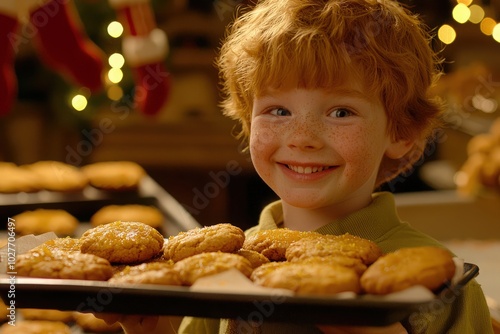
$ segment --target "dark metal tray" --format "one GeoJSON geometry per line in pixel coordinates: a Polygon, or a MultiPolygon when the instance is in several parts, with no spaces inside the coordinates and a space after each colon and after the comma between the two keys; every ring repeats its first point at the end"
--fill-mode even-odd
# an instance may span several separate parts
{"type": "MultiPolygon", "coordinates": [[[[180,232],[201,226],[182,205],[149,176],[144,176],[136,191],[118,192],[111,192],[101,191],[89,186],[80,192],[72,193],[53,192],[44,190],[34,193],[0,194],[0,217],[11,217],[24,211],[40,208],[49,209],[61,209],[67,211],[83,223],[88,222],[93,214],[104,206],[114,204],[120,205],[129,204],[135,204],[152,205],[156,207],[164,214],[165,220],[164,229],[168,235],[175,235],[180,232]]],[[[0,232],[6,229],[7,219],[1,219],[0,224],[0,232]]],[[[86,230],[90,226],[82,224],[82,230],[86,230]]]]}
{"type": "MultiPolygon", "coordinates": [[[[253,294],[197,292],[185,287],[142,285],[113,285],[106,282],[71,280],[25,278],[17,277],[15,281],[15,308],[33,308],[71,310],[86,312],[107,312],[127,314],[172,315],[220,318],[235,318],[250,319],[254,317],[261,317],[267,321],[277,321],[332,324],[348,324],[380,326],[400,321],[430,305],[437,299],[449,297],[450,290],[460,290],[472,279],[478,275],[479,269],[475,264],[465,263],[463,276],[453,286],[447,285],[433,298],[423,301],[393,301],[380,297],[367,295],[348,299],[296,296],[284,296],[253,294]]],[[[0,293],[5,302],[9,302],[7,295],[12,283],[6,278],[0,278],[0,293]]]]}

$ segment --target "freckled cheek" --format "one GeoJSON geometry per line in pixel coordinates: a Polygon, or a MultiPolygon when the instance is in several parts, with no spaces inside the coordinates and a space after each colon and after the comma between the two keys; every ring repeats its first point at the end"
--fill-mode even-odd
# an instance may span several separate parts
{"type": "Polygon", "coordinates": [[[361,173],[365,174],[370,173],[375,169],[378,168],[379,159],[378,157],[379,153],[376,146],[373,141],[362,137],[356,137],[344,142],[337,148],[342,152],[341,154],[346,163],[346,173],[350,174],[361,173]]]}

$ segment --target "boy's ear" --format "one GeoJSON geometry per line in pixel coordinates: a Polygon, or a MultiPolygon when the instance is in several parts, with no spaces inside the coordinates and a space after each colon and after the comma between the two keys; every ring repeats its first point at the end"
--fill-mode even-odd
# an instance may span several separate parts
{"type": "Polygon", "coordinates": [[[401,139],[401,140],[392,141],[388,148],[386,150],[385,154],[388,158],[396,160],[401,158],[404,156],[411,150],[415,143],[415,140],[411,139],[405,140],[401,139]]]}

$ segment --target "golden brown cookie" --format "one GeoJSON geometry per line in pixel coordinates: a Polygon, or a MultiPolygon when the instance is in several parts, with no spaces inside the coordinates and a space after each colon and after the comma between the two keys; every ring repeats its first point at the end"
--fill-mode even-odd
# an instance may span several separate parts
{"type": "Polygon", "coordinates": [[[143,262],[152,258],[158,255],[162,249],[164,241],[164,237],[154,228],[145,224],[137,222],[125,222],[117,221],[112,223],[95,227],[86,231],[81,238],[81,252],[96,255],[106,259],[112,263],[134,263],[143,262]]]}
{"type": "Polygon", "coordinates": [[[270,260],[266,257],[260,253],[255,251],[244,249],[239,249],[235,254],[239,255],[245,258],[249,261],[251,265],[254,269],[262,265],[270,262],[270,260]]]}
{"type": "Polygon", "coordinates": [[[455,265],[452,255],[448,250],[431,246],[404,248],[385,255],[380,258],[367,269],[361,278],[361,283],[363,290],[367,293],[381,295],[403,290],[415,285],[421,285],[431,290],[435,290],[452,278],[455,272],[455,265]]]}
{"type": "Polygon", "coordinates": [[[16,222],[16,231],[20,234],[24,235],[33,234],[37,235],[49,232],[53,232],[60,236],[64,236],[73,235],[79,224],[79,221],[72,215],[65,210],[53,209],[36,209],[32,211],[25,211],[12,217],[16,222]]]}
{"type": "Polygon", "coordinates": [[[24,320],[41,320],[54,321],[69,322],[73,320],[73,311],[63,311],[52,309],[37,309],[25,308],[23,309],[18,309],[24,320]]]}
{"type": "Polygon", "coordinates": [[[82,167],[81,169],[88,179],[93,187],[104,190],[113,191],[120,191],[133,190],[137,189],[141,181],[146,174],[145,170],[137,163],[130,161],[111,161],[107,162],[97,162],[82,167]]]}
{"type": "Polygon", "coordinates": [[[93,227],[116,221],[135,221],[144,223],[155,228],[160,228],[163,224],[164,220],[164,216],[160,210],[153,206],[134,204],[128,205],[109,205],[101,208],[91,217],[90,222],[93,227]]]}
{"type": "Polygon", "coordinates": [[[79,168],[59,161],[41,161],[20,167],[30,171],[35,174],[42,188],[46,190],[53,191],[69,192],[82,190],[88,185],[89,181],[79,168]]]}
{"type": "Polygon", "coordinates": [[[214,225],[201,228],[196,228],[185,232],[181,232],[177,235],[169,238],[164,248],[164,254],[165,258],[170,259],[176,262],[188,257],[205,252],[224,252],[233,253],[240,249],[245,239],[244,233],[240,228],[230,224],[224,223],[214,225]]]}
{"type": "Polygon", "coordinates": [[[37,249],[46,247],[53,252],[61,251],[59,252],[80,252],[81,239],[68,237],[62,238],[57,238],[45,241],[44,243],[34,248],[30,252],[38,251],[37,249]]]}
{"type": "Polygon", "coordinates": [[[285,265],[280,265],[265,272],[260,274],[258,279],[254,278],[255,283],[262,286],[274,288],[281,288],[291,290],[298,294],[305,295],[329,295],[348,291],[356,293],[360,293],[359,275],[353,270],[340,265],[312,263],[307,264],[301,263],[289,263],[285,265]]]}
{"type": "Polygon", "coordinates": [[[173,268],[173,262],[168,262],[164,261],[162,262],[149,262],[134,266],[127,266],[118,272],[117,271],[109,281],[111,283],[120,283],[143,284],[173,285],[182,285],[179,272],[173,268]]]}
{"type": "Polygon", "coordinates": [[[74,316],[76,324],[79,326],[86,332],[95,333],[102,333],[121,332],[123,327],[117,322],[111,325],[109,325],[103,320],[96,317],[91,313],[74,312],[74,316]]]}
{"type": "Polygon", "coordinates": [[[249,261],[241,256],[236,254],[220,252],[208,252],[195,255],[184,259],[176,263],[174,267],[180,274],[183,285],[192,285],[199,278],[220,273],[233,268],[238,270],[249,278],[253,270],[249,261]]]}
{"type": "Polygon", "coordinates": [[[91,254],[84,254],[75,252],[71,253],[67,253],[59,251],[52,251],[46,247],[42,247],[18,256],[16,260],[16,269],[19,276],[23,276],[43,278],[76,279],[106,281],[112,276],[112,268],[110,264],[107,260],[91,254]]]}
{"type": "Polygon", "coordinates": [[[369,265],[381,256],[382,252],[378,245],[369,240],[352,235],[346,233],[346,234],[337,236],[331,235],[324,235],[320,237],[310,238],[305,238],[290,245],[287,250],[286,255],[286,259],[289,261],[295,261],[302,260],[309,257],[339,255],[337,254],[361,259],[365,265],[369,265]]]}
{"type": "Polygon", "coordinates": [[[254,269],[250,277],[250,279],[256,283],[257,285],[265,277],[271,272],[278,268],[284,266],[289,265],[292,263],[290,262],[268,262],[270,263],[263,264],[260,266],[254,269]]]}
{"type": "Polygon", "coordinates": [[[5,334],[71,334],[71,330],[70,327],[62,322],[53,321],[35,320],[16,320],[15,327],[7,323],[3,324],[0,328],[0,333],[5,334]]]}
{"type": "Polygon", "coordinates": [[[242,247],[244,249],[252,250],[260,253],[272,261],[282,261],[286,259],[285,254],[288,247],[293,243],[303,238],[310,237],[320,237],[321,234],[314,232],[309,232],[297,231],[284,228],[268,230],[259,231],[252,235],[247,237],[242,247]]]}
{"type": "Polygon", "coordinates": [[[27,192],[27,193],[39,191],[42,188],[35,174],[12,163],[4,162],[0,162],[0,175],[3,175],[0,178],[0,193],[12,193],[27,192]]]}
{"type": "Polygon", "coordinates": [[[321,256],[316,256],[310,257],[300,260],[295,260],[291,262],[298,262],[306,264],[312,263],[327,264],[333,264],[343,266],[352,269],[361,276],[368,267],[363,263],[361,259],[343,255],[339,255],[321,256]]]}

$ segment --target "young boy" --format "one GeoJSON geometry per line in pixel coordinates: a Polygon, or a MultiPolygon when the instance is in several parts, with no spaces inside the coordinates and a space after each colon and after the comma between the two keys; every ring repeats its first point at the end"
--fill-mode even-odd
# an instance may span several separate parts
{"type": "MultiPolygon", "coordinates": [[[[393,195],[389,193],[373,193],[377,187],[407,170],[422,156],[427,141],[438,123],[441,105],[428,95],[429,89],[439,74],[437,57],[428,45],[429,39],[420,21],[393,0],[261,0],[253,9],[236,19],[222,47],[218,62],[223,82],[225,114],[240,121],[242,128],[241,137],[248,141],[251,158],[257,172],[281,199],[263,210],[259,224],[247,232],[286,227],[294,230],[315,231],[325,234],[342,234],[347,232],[376,242],[385,253],[404,247],[439,244],[435,240],[400,221],[396,213],[393,195]]],[[[345,327],[263,323],[254,330],[259,333],[492,333],[491,321],[482,291],[476,282],[472,281],[456,296],[412,315],[403,323],[384,328],[345,327]]],[[[250,325],[228,320],[185,318],[180,328],[180,333],[239,333],[250,325]]]]}

